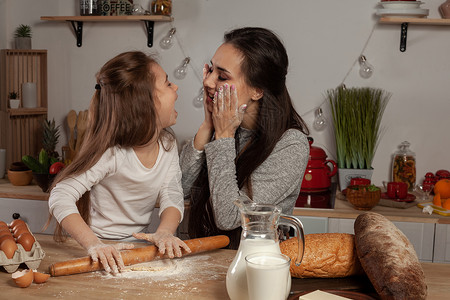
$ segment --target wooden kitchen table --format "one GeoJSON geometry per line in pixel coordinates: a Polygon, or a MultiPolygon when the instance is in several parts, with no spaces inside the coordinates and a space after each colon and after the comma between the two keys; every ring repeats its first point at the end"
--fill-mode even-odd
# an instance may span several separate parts
{"type": "MultiPolygon", "coordinates": [[[[6,273],[3,269],[0,273],[0,299],[47,299],[51,298],[72,299],[123,299],[136,298],[159,299],[229,299],[226,290],[225,280],[227,270],[237,251],[221,249],[170,260],[154,261],[153,270],[147,269],[141,272],[127,272],[117,277],[101,272],[96,272],[56,277],[52,277],[44,284],[33,284],[27,288],[18,288],[11,278],[11,274],[6,273]]],[[[48,273],[49,266],[53,263],[85,256],[84,250],[74,241],[70,240],[63,244],[58,244],[53,241],[52,236],[36,234],[36,237],[46,254],[37,271],[48,273]]],[[[372,287],[365,277],[338,279],[293,279],[292,286],[292,291],[299,292],[319,289],[342,289],[371,292],[372,287]]],[[[428,288],[429,299],[448,299],[448,291],[450,287],[450,264],[421,263],[425,271],[428,288]]]]}

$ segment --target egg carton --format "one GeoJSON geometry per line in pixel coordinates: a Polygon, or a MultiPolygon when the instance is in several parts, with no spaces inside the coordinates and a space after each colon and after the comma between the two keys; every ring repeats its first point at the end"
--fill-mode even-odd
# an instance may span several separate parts
{"type": "Polygon", "coordinates": [[[8,259],[3,251],[0,250],[0,264],[8,273],[12,273],[16,271],[20,264],[24,263],[29,269],[34,269],[34,270],[38,268],[42,260],[45,256],[45,252],[41,247],[37,240],[36,240],[33,245],[30,251],[26,251],[21,244],[17,244],[18,249],[15,252],[12,258],[8,259]]]}

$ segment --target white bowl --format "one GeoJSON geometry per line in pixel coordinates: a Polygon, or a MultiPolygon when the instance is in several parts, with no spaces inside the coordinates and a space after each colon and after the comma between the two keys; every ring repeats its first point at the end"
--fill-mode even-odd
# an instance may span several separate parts
{"type": "Polygon", "coordinates": [[[423,5],[423,2],[419,1],[384,1],[379,3],[380,4],[384,7],[382,8],[391,9],[414,9],[419,8],[422,3],[423,5]]]}
{"type": "Polygon", "coordinates": [[[20,102],[20,100],[18,99],[11,99],[9,100],[10,102],[10,107],[11,109],[15,109],[19,108],[20,102]]]}

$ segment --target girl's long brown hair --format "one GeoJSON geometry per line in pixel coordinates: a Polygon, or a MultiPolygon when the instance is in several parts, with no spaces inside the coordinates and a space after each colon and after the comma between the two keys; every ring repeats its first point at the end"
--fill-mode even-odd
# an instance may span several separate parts
{"type": "MultiPolygon", "coordinates": [[[[248,196],[252,199],[251,175],[258,166],[266,160],[285,131],[291,128],[297,129],[308,135],[309,133],[307,126],[293,106],[292,101],[286,86],[286,77],[288,69],[288,56],[282,43],[274,33],[264,28],[247,27],[234,30],[225,34],[224,42],[233,46],[242,54],[243,58],[240,71],[245,75],[247,85],[263,90],[263,97],[258,100],[259,112],[256,121],[256,127],[252,135],[250,143],[239,153],[239,128],[236,132],[236,173],[238,186],[241,190],[245,185],[249,192],[248,196]]],[[[239,244],[241,228],[239,227],[230,231],[223,231],[217,228],[210,200],[210,194],[207,167],[205,163],[192,189],[190,215],[188,229],[190,238],[222,234],[228,235],[231,241],[229,247],[236,250],[239,244]]]]}
{"type": "MultiPolygon", "coordinates": [[[[157,63],[153,58],[139,51],[132,51],[120,54],[107,62],[96,75],[97,83],[96,90],[89,107],[88,129],[82,145],[71,164],[64,168],[54,181],[52,188],[65,178],[78,175],[88,170],[95,165],[108,148],[118,146],[126,148],[131,147],[142,146],[157,138],[161,141],[164,134],[170,136],[170,146],[174,141],[174,135],[169,131],[158,127],[158,118],[155,108],[155,76],[150,70],[152,65],[157,63]]],[[[90,204],[89,191],[77,201],[77,207],[85,223],[90,224],[90,204]]],[[[55,232],[55,240],[62,241],[67,236],[58,223],[55,232]]]]}

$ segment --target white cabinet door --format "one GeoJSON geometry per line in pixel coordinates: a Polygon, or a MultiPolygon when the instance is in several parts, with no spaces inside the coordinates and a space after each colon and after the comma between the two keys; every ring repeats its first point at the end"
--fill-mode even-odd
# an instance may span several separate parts
{"type": "Polygon", "coordinates": [[[1,220],[9,224],[13,219],[12,215],[15,213],[20,213],[20,218],[27,222],[30,229],[33,233],[53,234],[56,223],[54,219],[53,219],[48,228],[43,232],[42,229],[46,223],[48,219],[49,215],[48,208],[48,201],[36,200],[16,199],[8,198],[0,198],[0,220],[1,220]]]}
{"type": "Polygon", "coordinates": [[[433,262],[440,263],[450,263],[450,225],[446,224],[436,224],[435,239],[434,255],[433,262]]]}
{"type": "MultiPolygon", "coordinates": [[[[392,222],[396,227],[405,234],[413,246],[418,256],[419,260],[426,262],[433,262],[433,254],[434,236],[435,224],[433,223],[398,222],[392,222]]],[[[354,235],[354,219],[346,219],[330,218],[328,222],[328,232],[349,233],[354,235]]]]}

